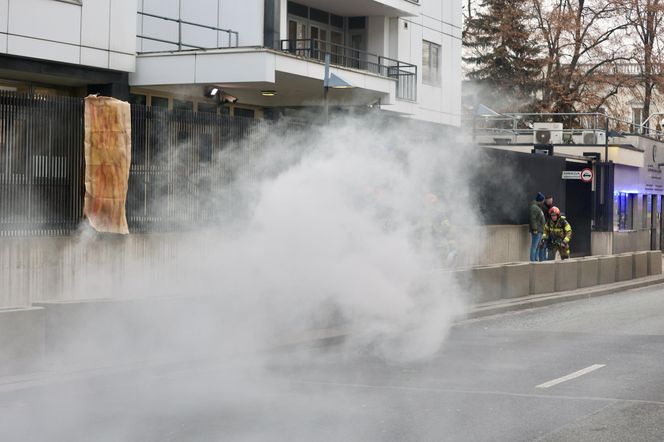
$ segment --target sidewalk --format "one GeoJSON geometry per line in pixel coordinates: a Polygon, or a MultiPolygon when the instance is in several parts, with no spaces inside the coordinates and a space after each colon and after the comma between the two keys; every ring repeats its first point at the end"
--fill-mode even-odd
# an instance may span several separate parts
{"type": "Polygon", "coordinates": [[[621,292],[627,290],[645,287],[660,284],[664,284],[664,274],[660,274],[626,281],[594,286],[581,289],[543,294],[516,298],[506,299],[478,304],[469,311],[465,319],[471,319],[518,310],[541,307],[563,302],[572,301],[580,299],[589,298],[621,292]]]}

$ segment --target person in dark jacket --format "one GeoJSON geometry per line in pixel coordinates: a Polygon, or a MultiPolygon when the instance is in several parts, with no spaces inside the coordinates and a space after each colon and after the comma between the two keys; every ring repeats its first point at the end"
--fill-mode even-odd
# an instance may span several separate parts
{"type": "Polygon", "coordinates": [[[534,201],[532,201],[530,208],[530,228],[531,238],[530,257],[530,261],[546,260],[546,256],[541,260],[542,254],[541,241],[544,230],[545,220],[542,208],[545,197],[540,191],[536,196],[534,201]]]}
{"type": "Polygon", "coordinates": [[[544,202],[542,208],[545,217],[545,221],[549,221],[550,219],[549,212],[554,205],[553,200],[553,196],[549,195],[547,195],[544,200],[544,202]]]}

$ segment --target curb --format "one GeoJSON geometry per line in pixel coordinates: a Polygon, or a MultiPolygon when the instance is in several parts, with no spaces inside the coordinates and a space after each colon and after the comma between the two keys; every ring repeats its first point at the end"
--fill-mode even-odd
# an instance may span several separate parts
{"type": "Polygon", "coordinates": [[[478,304],[468,312],[464,319],[474,319],[497,314],[520,310],[547,306],[559,303],[596,297],[620,292],[625,290],[641,288],[660,284],[664,284],[664,274],[652,276],[616,283],[595,286],[586,288],[567,291],[535,295],[525,297],[508,299],[478,304]]]}

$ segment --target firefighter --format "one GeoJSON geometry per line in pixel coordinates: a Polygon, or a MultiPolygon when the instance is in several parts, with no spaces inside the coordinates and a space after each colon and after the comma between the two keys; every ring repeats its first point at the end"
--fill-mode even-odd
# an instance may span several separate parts
{"type": "Polygon", "coordinates": [[[570,223],[566,219],[566,217],[561,215],[559,210],[555,205],[548,210],[549,218],[544,227],[544,232],[542,238],[542,245],[548,249],[548,260],[555,260],[556,252],[560,253],[561,259],[566,260],[570,255],[570,249],[569,244],[571,240],[572,230],[570,223]]]}

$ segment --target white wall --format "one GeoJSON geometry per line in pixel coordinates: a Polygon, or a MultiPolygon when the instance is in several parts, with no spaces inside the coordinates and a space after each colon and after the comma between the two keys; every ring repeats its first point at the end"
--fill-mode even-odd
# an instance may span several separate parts
{"type": "Polygon", "coordinates": [[[133,71],[135,64],[135,38],[136,2],[141,0],[87,0],[79,5],[53,0],[0,0],[0,53],[123,71],[133,71]]]}
{"type": "MultiPolygon", "coordinates": [[[[239,46],[260,46],[263,42],[263,0],[243,0],[240,5],[237,0],[196,0],[195,2],[183,0],[138,0],[138,11],[173,19],[180,18],[184,21],[238,32],[239,38],[237,42],[239,46]]],[[[182,25],[182,42],[188,44],[204,48],[229,47],[229,33],[188,25],[182,25]]],[[[179,39],[178,23],[153,17],[139,16],[136,33],[140,36],[150,37],[177,43],[179,39]]],[[[137,38],[137,47],[139,52],[167,51],[177,49],[177,45],[154,41],[143,38],[137,38]]],[[[236,46],[235,36],[231,36],[230,46],[236,46]]],[[[193,49],[185,46],[182,49],[193,49]]]]}
{"type": "Polygon", "coordinates": [[[369,42],[373,49],[377,49],[384,40],[390,58],[418,65],[418,98],[415,104],[397,100],[394,105],[384,107],[384,109],[413,114],[413,118],[450,125],[459,125],[461,118],[461,28],[462,18],[461,3],[448,0],[420,0],[420,15],[416,17],[390,18],[386,29],[377,25],[372,17],[369,23],[369,42]],[[422,40],[426,40],[441,46],[440,86],[429,85],[422,82],[422,40]]]}

